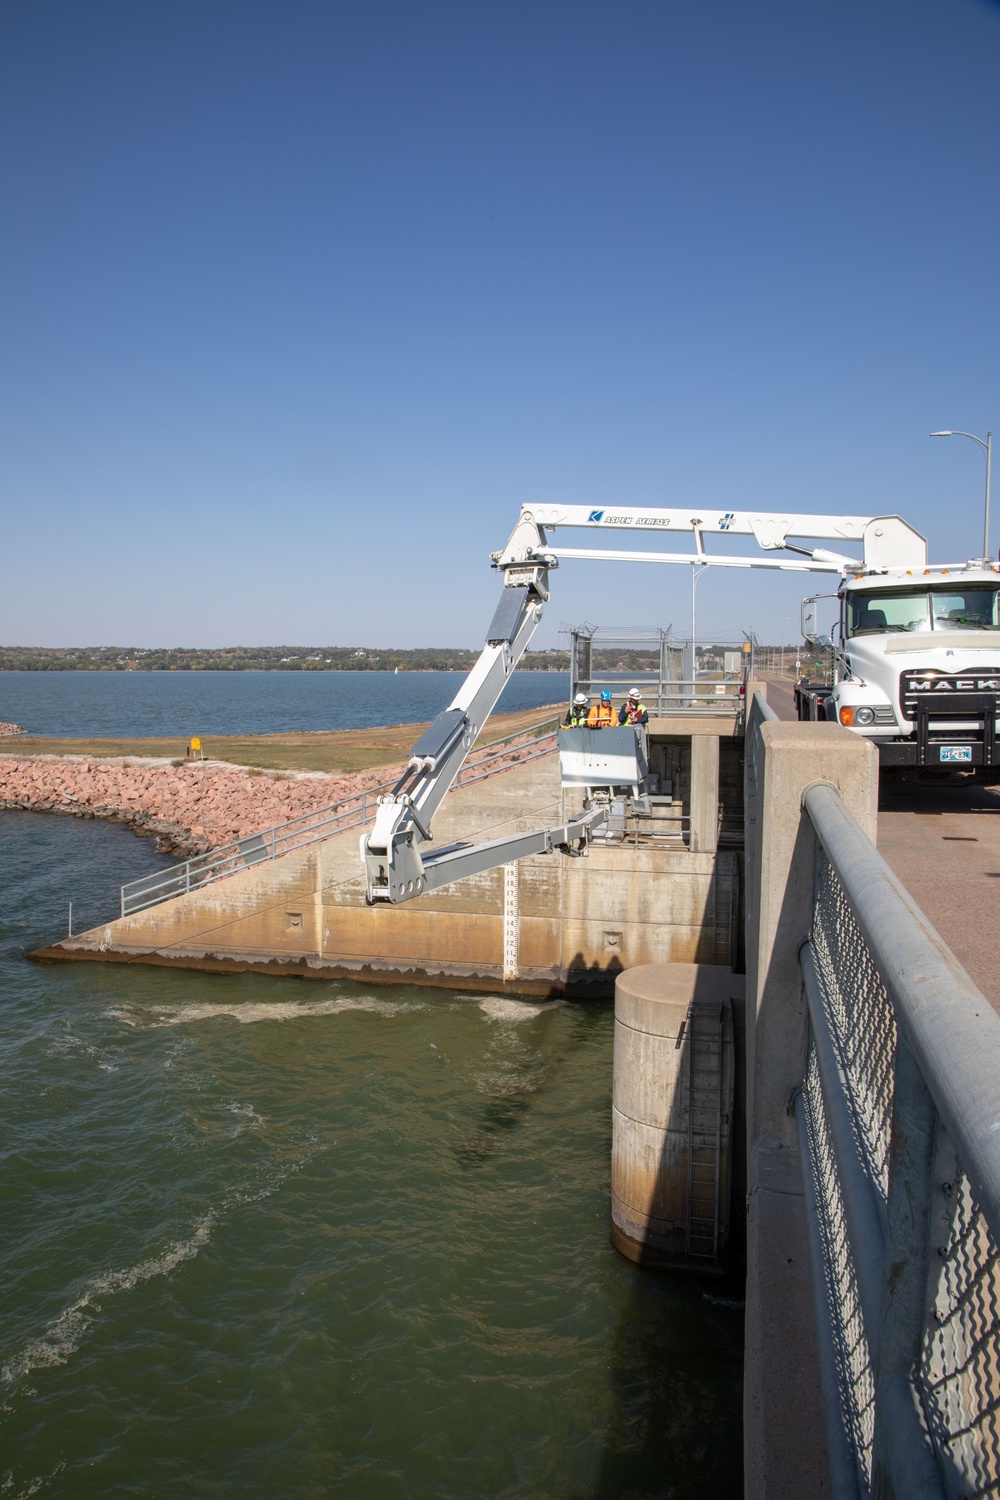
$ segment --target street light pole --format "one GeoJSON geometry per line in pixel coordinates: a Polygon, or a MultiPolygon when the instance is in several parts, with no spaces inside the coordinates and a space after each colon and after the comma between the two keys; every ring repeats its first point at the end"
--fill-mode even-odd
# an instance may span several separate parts
{"type": "Polygon", "coordinates": [[[988,431],[986,441],[973,434],[966,432],[948,430],[930,433],[930,437],[963,436],[977,443],[985,452],[986,472],[985,495],[984,536],[983,556],[986,560],[991,560],[989,537],[990,521],[991,452],[992,444],[992,432],[988,431]]]}

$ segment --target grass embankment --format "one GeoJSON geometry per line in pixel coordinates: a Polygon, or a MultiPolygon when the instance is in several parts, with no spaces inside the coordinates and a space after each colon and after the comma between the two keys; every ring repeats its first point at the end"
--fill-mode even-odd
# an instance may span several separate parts
{"type": "MultiPolygon", "coordinates": [[[[233,736],[201,736],[206,759],[263,769],[344,773],[399,765],[426,724],[407,724],[339,731],[233,736]]],[[[0,755],[81,755],[92,759],[112,757],[157,757],[173,760],[184,759],[188,741],[178,738],[79,739],[35,736],[21,736],[0,742],[0,755]]],[[[489,720],[478,743],[485,743],[520,731],[562,710],[561,704],[494,716],[489,720]]]]}

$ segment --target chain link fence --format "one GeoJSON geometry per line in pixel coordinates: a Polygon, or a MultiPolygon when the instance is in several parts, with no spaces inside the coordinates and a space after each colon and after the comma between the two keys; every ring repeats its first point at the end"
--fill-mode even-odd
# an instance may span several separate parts
{"type": "Polygon", "coordinates": [[[857,1495],[1000,1495],[1000,1262],[993,1230],[1000,1206],[991,1190],[1000,1121],[1000,1023],[847,812],[832,786],[816,786],[803,799],[817,837],[813,929],[802,959],[810,1016],[809,1062],[803,1086],[804,1168],[811,1176],[822,1262],[813,1270],[827,1303],[836,1363],[826,1380],[835,1388],[851,1452],[857,1495]],[[977,1079],[949,1076],[962,1030],[983,1059],[990,1056],[997,1068],[980,1103],[992,1121],[992,1137],[983,1138],[966,1102],[975,1096],[977,1079]],[[908,1407],[894,1398],[900,1372],[912,1398],[908,1407]],[[909,1292],[896,1294],[900,1278],[908,1280],[909,1292]],[[825,1046],[833,1065],[821,1066],[825,1046]]]}
{"type": "Polygon", "coordinates": [[[671,626],[650,630],[625,626],[598,627],[587,622],[571,627],[563,627],[561,634],[569,649],[571,697],[582,691],[592,698],[607,690],[615,711],[623,704],[631,686],[638,686],[651,713],[658,716],[691,712],[728,714],[740,709],[744,682],[754,673],[753,638],[745,636],[698,641],[675,635],[671,626]]]}

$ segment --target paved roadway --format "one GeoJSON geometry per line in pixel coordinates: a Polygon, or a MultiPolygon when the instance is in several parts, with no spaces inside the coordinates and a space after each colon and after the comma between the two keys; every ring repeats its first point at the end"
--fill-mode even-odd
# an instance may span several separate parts
{"type": "MultiPolygon", "coordinates": [[[[905,785],[883,789],[880,798],[877,842],[880,852],[998,1012],[1000,1008],[1000,967],[996,961],[1000,941],[1000,791],[989,788],[905,785]]],[[[795,719],[791,680],[768,675],[768,702],[781,719],[795,719]]]]}

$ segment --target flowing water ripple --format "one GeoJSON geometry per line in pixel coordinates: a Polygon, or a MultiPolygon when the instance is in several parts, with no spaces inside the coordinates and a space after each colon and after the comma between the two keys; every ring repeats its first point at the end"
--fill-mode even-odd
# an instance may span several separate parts
{"type": "Polygon", "coordinates": [[[193,1257],[209,1238],[216,1216],[207,1214],[193,1226],[190,1236],[185,1240],[177,1241],[160,1253],[125,1269],[108,1271],[86,1285],[80,1298],[53,1320],[39,1337],[31,1340],[0,1370],[0,1380],[9,1388],[15,1386],[30,1372],[63,1364],[78,1350],[88,1330],[103,1310],[97,1299],[128,1291],[154,1276],[166,1276],[181,1263],[193,1257]]]}

